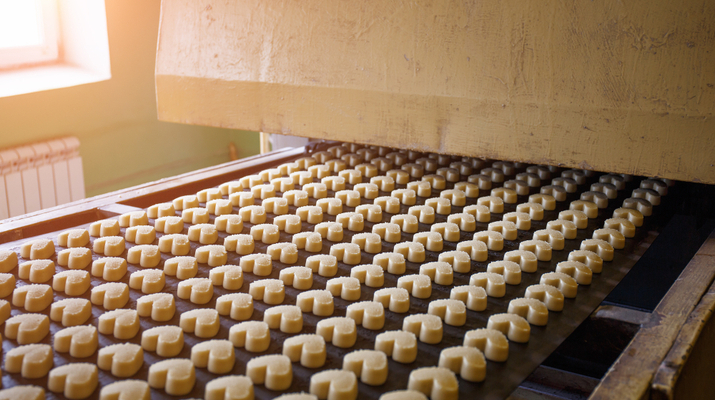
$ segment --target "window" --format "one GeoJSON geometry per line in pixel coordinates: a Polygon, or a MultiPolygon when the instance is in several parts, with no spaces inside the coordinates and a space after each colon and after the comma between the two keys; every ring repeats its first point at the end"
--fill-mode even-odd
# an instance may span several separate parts
{"type": "Polygon", "coordinates": [[[58,58],[58,25],[56,3],[51,0],[0,0],[0,68],[11,68],[31,64],[37,64],[45,62],[55,62],[58,58]]]}
{"type": "Polygon", "coordinates": [[[111,78],[105,2],[100,0],[0,0],[0,97],[5,97],[102,81],[111,78]]]}

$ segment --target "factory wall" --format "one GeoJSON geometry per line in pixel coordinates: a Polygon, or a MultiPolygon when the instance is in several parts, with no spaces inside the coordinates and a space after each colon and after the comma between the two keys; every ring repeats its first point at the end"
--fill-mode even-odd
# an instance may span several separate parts
{"type": "Polygon", "coordinates": [[[154,69],[161,0],[106,0],[106,6],[112,78],[107,81],[10,97],[0,98],[0,148],[72,134],[81,140],[87,197],[229,161],[229,145],[232,141],[237,147],[239,158],[259,153],[259,134],[254,132],[159,122],[157,118],[154,78],[154,69]]]}

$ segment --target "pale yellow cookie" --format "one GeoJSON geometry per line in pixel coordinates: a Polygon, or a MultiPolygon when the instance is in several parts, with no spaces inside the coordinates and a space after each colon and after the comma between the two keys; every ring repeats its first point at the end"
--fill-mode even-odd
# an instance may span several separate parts
{"type": "Polygon", "coordinates": [[[89,232],[85,229],[79,228],[81,229],[73,229],[63,232],[58,235],[58,244],[59,246],[72,248],[77,247],[83,247],[87,245],[90,241],[90,237],[89,232]]]}
{"type": "Polygon", "coordinates": [[[160,356],[165,357],[173,357],[178,355],[184,347],[184,335],[183,331],[180,327],[173,325],[165,325],[163,326],[157,326],[146,330],[142,332],[141,341],[141,346],[143,350],[155,352],[160,356]]]}
{"type": "Polygon", "coordinates": [[[187,235],[179,234],[168,234],[170,235],[165,235],[159,238],[159,244],[158,242],[159,250],[163,253],[170,253],[175,256],[181,256],[189,254],[190,250],[190,243],[187,235]]]}
{"type": "Polygon", "coordinates": [[[125,248],[125,239],[120,236],[109,236],[107,237],[102,237],[95,239],[93,243],[93,247],[92,251],[98,254],[102,254],[108,257],[112,257],[119,256],[124,252],[125,248]]]}
{"type": "Polygon", "coordinates": [[[191,350],[191,360],[195,367],[201,368],[205,368],[210,372],[214,374],[225,374],[231,372],[234,366],[236,358],[234,352],[234,348],[232,344],[229,340],[209,340],[200,342],[194,345],[191,350]]]}
{"type": "Polygon", "coordinates": [[[188,359],[172,358],[155,363],[150,366],[148,374],[147,381],[152,388],[159,389],[163,389],[167,394],[175,396],[181,396],[190,393],[194,386],[196,378],[195,375],[195,368],[192,362],[188,359]]]}
{"type": "Polygon", "coordinates": [[[150,317],[153,321],[163,322],[171,320],[173,318],[176,309],[174,296],[170,293],[157,293],[143,296],[137,299],[136,309],[140,317],[150,317]]]}
{"type": "Polygon", "coordinates": [[[179,282],[177,289],[177,296],[182,299],[187,299],[193,303],[201,305],[210,302],[213,296],[213,284],[209,278],[192,278],[179,282]]]}
{"type": "Polygon", "coordinates": [[[333,314],[334,310],[334,302],[333,294],[327,290],[309,290],[304,292],[299,293],[296,300],[296,304],[303,312],[312,313],[318,316],[329,316],[333,314]]]}
{"type": "MultiPolygon", "coordinates": [[[[121,280],[127,272],[127,263],[124,258],[116,257],[104,257],[96,260],[92,263],[91,274],[96,277],[100,277],[104,280],[113,282],[121,280]]],[[[80,272],[79,270],[74,272],[80,272]]]]}
{"type": "Polygon", "coordinates": [[[278,329],[283,332],[288,333],[297,333],[302,330],[303,324],[302,310],[298,306],[286,305],[281,306],[276,306],[268,308],[264,313],[264,322],[266,322],[271,329],[278,329]]]}
{"type": "Polygon", "coordinates": [[[87,271],[79,270],[71,270],[67,271],[63,271],[54,276],[52,287],[54,291],[63,292],[67,295],[72,296],[79,296],[85,293],[90,287],[91,281],[89,273],[87,271]]]}
{"type": "Polygon", "coordinates": [[[283,346],[282,353],[289,358],[291,362],[300,362],[301,365],[307,368],[320,368],[325,364],[326,358],[326,345],[323,337],[316,334],[304,334],[288,338],[284,341],[283,346]]]}
{"type": "Polygon", "coordinates": [[[49,333],[49,318],[41,314],[18,314],[5,321],[5,337],[9,339],[16,339],[19,345],[38,343],[49,333]]]}
{"type": "Polygon", "coordinates": [[[397,285],[398,288],[402,288],[408,291],[413,297],[425,299],[431,297],[432,282],[428,275],[414,274],[412,275],[405,275],[398,278],[397,285]]]}
{"type": "Polygon", "coordinates": [[[357,333],[355,319],[344,317],[333,317],[319,320],[316,326],[316,333],[324,338],[326,342],[331,343],[337,347],[344,348],[348,348],[353,346],[357,339],[357,333]]]}
{"type": "Polygon", "coordinates": [[[47,382],[47,386],[50,391],[57,393],[62,393],[67,399],[85,399],[92,395],[99,383],[97,366],[92,363],[70,363],[55,368],[50,371],[47,382]]]}
{"type": "MultiPolygon", "coordinates": [[[[118,220],[120,227],[128,227],[140,225],[144,225],[148,224],[148,217],[145,211],[135,211],[123,214],[119,216],[118,220]]],[[[174,203],[175,209],[181,209],[176,207],[176,203],[174,203]]]]}
{"type": "Polygon", "coordinates": [[[55,263],[51,260],[41,260],[36,260],[20,263],[18,270],[18,278],[28,280],[33,283],[44,283],[52,279],[55,272],[55,263]]]}
{"type": "Polygon", "coordinates": [[[180,325],[184,332],[192,333],[201,338],[212,338],[217,334],[220,327],[220,321],[218,312],[214,309],[192,309],[181,314],[180,321],[180,325]]]}
{"type": "Polygon", "coordinates": [[[253,305],[253,299],[251,295],[244,293],[228,293],[217,298],[215,307],[219,314],[228,316],[234,320],[247,320],[252,316],[254,308],[253,305]]]}
{"type": "Polygon", "coordinates": [[[145,294],[157,293],[163,290],[165,283],[165,275],[162,270],[150,269],[133,272],[130,276],[129,285],[132,289],[139,290],[145,294]]]}
{"type": "Polygon", "coordinates": [[[150,400],[151,396],[150,387],[146,381],[140,380],[125,380],[121,381],[117,381],[102,387],[99,397],[99,400],[150,400]]]}
{"type": "Polygon", "coordinates": [[[278,391],[285,390],[292,384],[293,374],[291,361],[286,355],[265,355],[250,359],[246,365],[246,374],[254,384],[264,385],[267,389],[278,391]]]}
{"type": "Polygon", "coordinates": [[[17,307],[21,307],[30,312],[38,312],[47,308],[53,302],[53,290],[49,285],[41,284],[32,284],[18,287],[13,291],[12,302],[13,306],[17,307]]]}
{"type": "Polygon", "coordinates": [[[401,363],[408,364],[415,361],[418,353],[417,338],[414,333],[397,329],[396,331],[388,331],[378,334],[375,340],[375,350],[379,350],[396,361],[401,363]]]}
{"type": "MultiPolygon", "coordinates": [[[[20,249],[20,254],[22,258],[31,260],[50,259],[55,253],[55,249],[54,242],[50,239],[36,239],[23,243],[20,249]]],[[[6,262],[12,263],[12,255],[6,262]]]]}
{"type": "Polygon", "coordinates": [[[195,277],[198,272],[198,265],[196,259],[190,256],[178,256],[165,261],[163,270],[165,275],[172,276],[176,276],[178,279],[183,280],[195,277]]]}
{"type": "Polygon", "coordinates": [[[357,379],[355,375],[352,371],[340,370],[326,370],[313,374],[310,379],[310,393],[316,395],[319,399],[336,400],[356,400],[358,393],[357,379]]]}
{"type": "Polygon", "coordinates": [[[138,244],[152,244],[156,238],[156,230],[153,226],[149,225],[140,225],[127,228],[124,234],[124,239],[128,242],[138,244]]]}
{"type": "Polygon", "coordinates": [[[115,236],[119,235],[120,231],[120,226],[118,220],[110,219],[104,219],[106,220],[97,221],[90,224],[88,231],[91,236],[98,237],[111,236],[115,236]]]}
{"type": "Polygon", "coordinates": [[[479,329],[471,330],[465,333],[463,346],[474,347],[480,350],[489,361],[503,362],[507,360],[509,352],[509,344],[506,335],[499,331],[492,329],[483,328],[479,329]]]}
{"type": "Polygon", "coordinates": [[[243,272],[240,266],[232,265],[219,266],[210,270],[209,278],[214,286],[220,286],[228,290],[239,290],[243,284],[243,272]]]}
{"type": "Polygon", "coordinates": [[[232,326],[229,331],[229,339],[236,348],[244,348],[250,352],[262,352],[268,349],[270,342],[270,333],[268,323],[261,321],[246,321],[232,326]]]}
{"type": "Polygon", "coordinates": [[[96,305],[100,305],[107,310],[112,310],[119,309],[125,306],[129,299],[129,288],[127,284],[118,282],[106,283],[92,288],[90,301],[96,305]]]}
{"type": "Polygon", "coordinates": [[[388,375],[388,363],[386,354],[377,350],[357,350],[347,354],[343,358],[343,370],[350,371],[354,373],[362,382],[368,385],[375,386],[383,385],[387,381],[388,375]]]}
{"type": "Polygon", "coordinates": [[[439,367],[446,368],[459,375],[463,379],[473,382],[480,382],[484,380],[486,376],[486,361],[482,352],[474,347],[457,346],[444,349],[440,352],[439,363],[439,367]]]}
{"type": "Polygon", "coordinates": [[[81,298],[73,298],[71,299],[64,299],[59,301],[53,302],[51,306],[50,317],[52,321],[60,322],[64,327],[81,325],[88,321],[92,314],[92,308],[89,300],[81,298]]]}
{"type": "Polygon", "coordinates": [[[105,335],[112,335],[118,339],[130,339],[136,336],[139,330],[140,326],[139,318],[136,310],[128,309],[118,309],[105,312],[99,317],[98,326],[98,331],[105,335]]]}
{"type": "Polygon", "coordinates": [[[6,354],[4,367],[6,372],[13,373],[20,373],[23,378],[29,379],[33,379],[45,377],[53,366],[53,354],[51,346],[46,344],[30,344],[13,348],[6,354]]]}
{"type": "Polygon", "coordinates": [[[97,329],[92,325],[82,325],[65,328],[54,333],[53,338],[54,351],[61,353],[68,353],[75,358],[84,358],[92,356],[96,352],[98,345],[98,340],[97,329]]]}
{"type": "Polygon", "coordinates": [[[346,313],[346,317],[353,319],[357,325],[360,325],[369,330],[379,330],[384,327],[385,319],[385,312],[382,303],[371,301],[363,301],[350,304],[347,308],[346,313]]]}

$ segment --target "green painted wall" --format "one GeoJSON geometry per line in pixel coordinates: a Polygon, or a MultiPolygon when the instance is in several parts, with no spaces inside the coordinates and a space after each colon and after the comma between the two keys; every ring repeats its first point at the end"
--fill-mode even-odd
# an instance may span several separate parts
{"type": "Polygon", "coordinates": [[[259,153],[259,133],[253,132],[167,123],[157,121],[154,82],[154,69],[160,6],[160,0],[107,0],[106,5],[112,76],[109,81],[10,97],[0,98],[0,148],[72,134],[80,139],[87,197],[229,161],[229,142],[237,145],[239,158],[259,153]]]}

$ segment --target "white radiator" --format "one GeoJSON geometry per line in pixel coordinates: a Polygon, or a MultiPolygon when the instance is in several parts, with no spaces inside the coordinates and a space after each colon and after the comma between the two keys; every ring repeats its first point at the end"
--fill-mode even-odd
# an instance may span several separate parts
{"type": "Polygon", "coordinates": [[[82,160],[79,154],[79,140],[75,137],[68,137],[0,150],[0,220],[85,198],[85,193],[82,160]]]}

